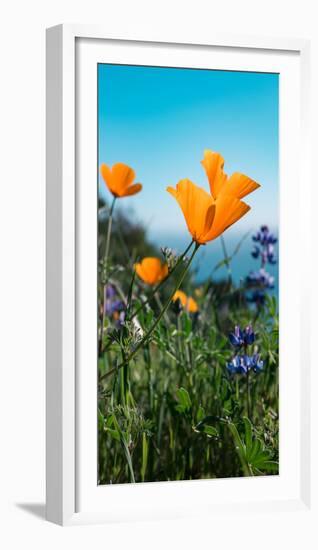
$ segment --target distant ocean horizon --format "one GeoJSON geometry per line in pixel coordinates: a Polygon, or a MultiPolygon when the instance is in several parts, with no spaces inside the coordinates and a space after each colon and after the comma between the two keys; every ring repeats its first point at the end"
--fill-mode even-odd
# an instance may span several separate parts
{"type": "MultiPolygon", "coordinates": [[[[247,233],[224,233],[223,236],[228,257],[231,256],[241,240],[240,249],[231,261],[231,274],[233,283],[238,287],[251,271],[257,271],[260,267],[260,260],[252,257],[251,252],[255,243],[252,241],[253,231],[247,233]]],[[[224,256],[221,239],[219,238],[201,247],[193,261],[192,270],[195,274],[195,282],[199,284],[211,277],[216,281],[225,280],[228,276],[226,264],[216,269],[217,264],[223,260],[224,256]]],[[[182,234],[169,234],[165,232],[159,233],[157,231],[155,235],[148,235],[149,241],[157,247],[159,252],[161,247],[168,247],[179,254],[183,252],[190,242],[189,237],[182,234]]],[[[272,292],[278,297],[278,263],[274,265],[267,265],[266,270],[275,277],[275,287],[272,292]]],[[[278,243],[275,245],[277,258],[278,258],[278,243]]],[[[277,237],[278,233],[274,228],[273,232],[277,237]]]]}

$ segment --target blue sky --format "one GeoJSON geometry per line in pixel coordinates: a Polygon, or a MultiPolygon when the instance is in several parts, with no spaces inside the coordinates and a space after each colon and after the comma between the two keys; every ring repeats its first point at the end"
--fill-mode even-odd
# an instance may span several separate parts
{"type": "MultiPolygon", "coordinates": [[[[225,171],[228,175],[235,171],[244,173],[261,183],[262,187],[244,200],[253,208],[243,219],[225,233],[225,237],[230,241],[249,229],[254,230],[261,224],[267,223],[276,231],[278,224],[278,94],[279,76],[276,74],[148,67],[98,64],[99,120],[99,163],[113,164],[117,162],[123,162],[133,167],[136,173],[136,181],[143,183],[143,193],[120,200],[120,206],[133,214],[147,226],[151,240],[169,245],[169,236],[173,241],[189,239],[181,211],[173,198],[165,190],[168,185],[175,185],[181,178],[188,178],[208,191],[208,182],[200,162],[205,148],[220,152],[225,160],[225,171]]],[[[108,200],[110,195],[100,180],[100,194],[108,200]]]]}

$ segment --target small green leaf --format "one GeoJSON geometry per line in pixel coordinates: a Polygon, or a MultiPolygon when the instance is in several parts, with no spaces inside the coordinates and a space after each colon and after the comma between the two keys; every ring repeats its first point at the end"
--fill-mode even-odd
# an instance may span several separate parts
{"type": "Polygon", "coordinates": [[[179,412],[188,412],[191,408],[191,400],[189,394],[185,388],[181,387],[176,391],[178,402],[179,400],[179,405],[176,407],[179,412]]]}
{"type": "Polygon", "coordinates": [[[98,411],[98,428],[99,430],[103,429],[103,428],[105,421],[104,417],[99,408],[98,411]]]}
{"type": "Polygon", "coordinates": [[[145,431],[142,435],[142,461],[141,472],[141,476],[143,483],[145,480],[145,476],[147,468],[148,458],[148,447],[149,447],[146,434],[145,431]]]}
{"type": "Polygon", "coordinates": [[[114,421],[113,415],[109,415],[111,416],[108,416],[105,423],[105,427],[111,427],[113,425],[114,421]]]}
{"type": "Polygon", "coordinates": [[[262,446],[261,441],[257,438],[255,438],[253,442],[253,443],[248,459],[251,464],[253,464],[256,459],[261,451],[262,451],[262,446]]]}
{"type": "Polygon", "coordinates": [[[228,426],[233,437],[236,448],[239,454],[242,459],[246,460],[246,451],[245,446],[241,438],[235,425],[231,422],[230,423],[229,421],[228,426]]]}
{"type": "Polygon", "coordinates": [[[265,471],[274,472],[278,473],[279,470],[279,466],[278,462],[268,460],[263,463],[261,467],[261,470],[265,471]]]}
{"type": "Polygon", "coordinates": [[[183,316],[184,330],[186,338],[188,338],[191,333],[192,329],[192,322],[190,318],[187,314],[184,314],[183,316]]]}
{"type": "Polygon", "coordinates": [[[146,327],[150,326],[153,320],[154,314],[153,310],[148,310],[145,316],[145,323],[146,327]]]}
{"type": "Polygon", "coordinates": [[[205,416],[205,412],[203,407],[201,406],[200,405],[197,412],[197,416],[196,418],[197,422],[198,422],[202,421],[205,416]]]}
{"type": "Polygon", "coordinates": [[[216,428],[212,426],[208,425],[204,425],[203,432],[209,436],[210,437],[218,437],[218,432],[216,428]]]}
{"type": "Polygon", "coordinates": [[[114,440],[120,441],[120,435],[118,431],[110,428],[105,427],[105,432],[109,433],[114,440]]]}
{"type": "Polygon", "coordinates": [[[207,424],[207,422],[214,421],[216,420],[214,416],[208,415],[203,418],[197,425],[193,427],[194,432],[204,433],[208,435],[210,437],[218,437],[219,434],[217,429],[213,426],[209,424],[207,424]]]}
{"type": "Polygon", "coordinates": [[[253,447],[252,440],[252,425],[250,421],[247,417],[244,417],[243,419],[245,427],[245,436],[246,450],[247,460],[249,460],[249,456],[252,450],[252,445],[253,447]]]}

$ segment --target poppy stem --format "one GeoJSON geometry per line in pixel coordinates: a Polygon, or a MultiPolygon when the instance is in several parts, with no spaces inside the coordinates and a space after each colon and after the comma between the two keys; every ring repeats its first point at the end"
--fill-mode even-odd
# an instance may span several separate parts
{"type": "Polygon", "coordinates": [[[115,207],[116,197],[114,197],[112,202],[111,205],[109,213],[108,226],[107,230],[106,239],[105,252],[104,259],[106,266],[106,270],[107,268],[107,264],[109,252],[110,243],[110,239],[112,226],[112,222],[114,207],[115,207]]]}
{"type": "Polygon", "coordinates": [[[251,415],[250,398],[250,387],[249,374],[249,370],[247,370],[246,377],[246,386],[247,394],[246,392],[247,404],[247,415],[249,419],[251,419],[251,415]]]}
{"type": "MultiPolygon", "coordinates": [[[[163,305],[158,295],[156,293],[154,297],[156,300],[157,304],[160,310],[161,308],[162,310],[163,305]]],[[[170,320],[166,312],[164,316],[166,322],[169,327],[170,325],[170,320]]]]}
{"type": "Polygon", "coordinates": [[[237,375],[236,377],[235,390],[236,396],[236,400],[239,401],[239,381],[237,375]]]}
{"type": "MultiPolygon", "coordinates": [[[[250,385],[249,372],[249,368],[247,365],[246,378],[246,398],[247,412],[247,416],[250,420],[251,419],[251,415],[250,398],[250,385]]],[[[244,344],[244,357],[246,356],[247,352],[247,344],[244,344]]]]}
{"type": "Polygon", "coordinates": [[[128,320],[132,320],[151,300],[160,288],[167,282],[169,278],[176,269],[180,264],[192,246],[194,242],[193,239],[183,253],[179,258],[175,265],[171,270],[169,273],[169,276],[159,282],[157,286],[154,288],[152,292],[146,300],[142,301],[141,305],[136,309],[128,319],[128,320]]]}
{"type": "Polygon", "coordinates": [[[106,378],[123,367],[129,362],[131,361],[138,351],[142,348],[145,343],[147,343],[151,335],[159,323],[162,318],[165,314],[171,303],[174,295],[181,285],[195,255],[200,246],[200,243],[195,243],[195,247],[188,262],[182,271],[179,277],[175,287],[162,309],[157,318],[152,325],[149,330],[145,335],[140,341],[135,348],[127,357],[125,361],[116,367],[115,367],[103,375],[100,379],[100,381],[106,378]]]}
{"type": "Polygon", "coordinates": [[[224,262],[226,266],[228,275],[228,280],[230,285],[232,285],[232,280],[231,263],[231,259],[229,255],[228,254],[226,246],[224,236],[223,238],[223,234],[221,234],[220,237],[222,248],[223,253],[224,257],[224,262]]]}
{"type": "MultiPolygon", "coordinates": [[[[114,197],[109,211],[109,215],[107,232],[106,237],[105,253],[104,258],[106,274],[106,282],[107,280],[107,270],[108,272],[107,265],[109,252],[112,223],[113,212],[115,205],[116,197],[114,197]]],[[[100,351],[104,350],[103,349],[103,339],[105,319],[105,309],[106,295],[106,291],[107,283],[103,285],[103,300],[102,323],[101,329],[100,346],[100,351]]]]}

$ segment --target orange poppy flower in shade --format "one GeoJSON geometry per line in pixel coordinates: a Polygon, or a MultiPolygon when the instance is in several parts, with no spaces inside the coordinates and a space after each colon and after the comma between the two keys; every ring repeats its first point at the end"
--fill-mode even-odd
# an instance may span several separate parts
{"type": "Polygon", "coordinates": [[[158,283],[167,277],[168,273],[168,267],[166,263],[162,263],[159,258],[153,257],[146,257],[139,263],[135,264],[135,268],[136,272],[141,279],[146,283],[150,285],[154,285],[158,283]]]}
{"type": "Polygon", "coordinates": [[[167,191],[178,201],[186,221],[188,229],[194,240],[199,244],[203,244],[216,238],[248,212],[251,208],[240,199],[258,188],[258,184],[246,176],[235,172],[229,179],[223,171],[224,161],[220,154],[205,151],[205,156],[202,162],[207,173],[210,185],[211,195],[188,179],[180,180],[176,188],[168,187],[167,191]]]}
{"type": "Polygon", "coordinates": [[[223,171],[224,161],[223,157],[218,153],[213,152],[209,150],[204,150],[204,158],[201,162],[204,168],[209,181],[211,194],[215,200],[222,194],[230,195],[235,197],[241,199],[261,186],[251,179],[249,177],[237,172],[233,173],[229,178],[223,171]]]}
{"type": "Polygon", "coordinates": [[[188,311],[190,313],[195,313],[197,312],[199,308],[197,303],[192,297],[188,297],[183,291],[179,290],[177,290],[173,296],[173,300],[175,303],[178,299],[181,303],[182,307],[188,311]]]}
{"type": "Polygon", "coordinates": [[[135,178],[135,174],[134,170],[130,167],[122,163],[116,163],[111,169],[105,164],[101,164],[100,171],[104,181],[109,190],[115,198],[120,198],[133,195],[137,193],[142,189],[142,185],[139,183],[132,184],[135,178]]]}

